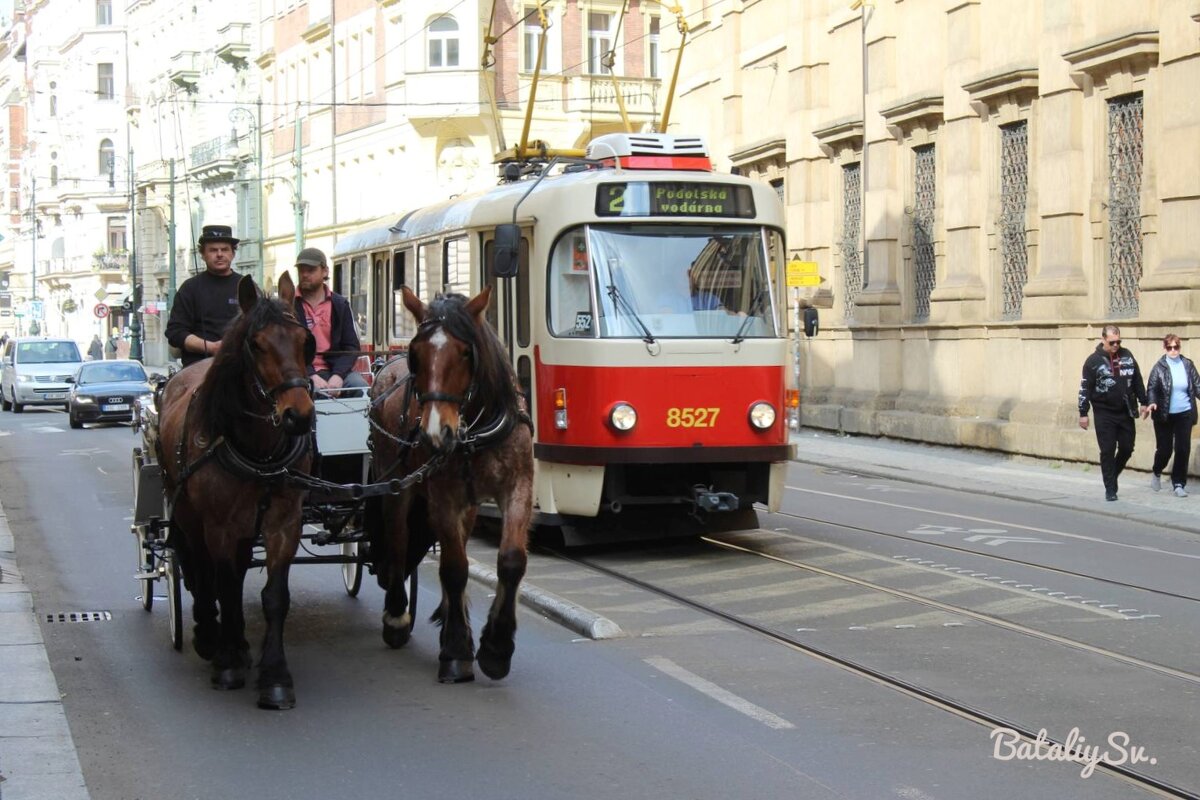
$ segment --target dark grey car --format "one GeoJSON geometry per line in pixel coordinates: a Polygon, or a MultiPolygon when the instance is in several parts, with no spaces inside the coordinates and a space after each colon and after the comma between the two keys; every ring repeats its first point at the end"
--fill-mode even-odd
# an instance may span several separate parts
{"type": "Polygon", "coordinates": [[[132,421],[135,404],[142,398],[149,398],[152,393],[145,370],[139,362],[131,360],[109,360],[85,363],[76,371],[68,397],[68,406],[70,426],[77,429],[89,422],[132,421]]]}

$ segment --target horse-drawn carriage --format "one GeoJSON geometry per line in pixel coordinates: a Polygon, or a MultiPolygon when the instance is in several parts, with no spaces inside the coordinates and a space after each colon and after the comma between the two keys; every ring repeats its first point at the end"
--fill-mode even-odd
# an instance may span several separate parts
{"type": "Polygon", "coordinates": [[[417,565],[434,542],[439,544],[443,599],[433,617],[441,626],[438,680],[449,684],[472,680],[476,651],[466,611],[466,544],[480,500],[494,500],[505,518],[498,560],[499,587],[480,638],[478,664],[488,677],[504,678],[512,663],[516,592],[524,573],[527,530],[532,513],[532,441],[514,377],[497,338],[484,319],[489,290],[469,300],[456,294],[426,305],[406,291],[405,304],[420,324],[406,358],[393,359],[381,368],[367,397],[313,398],[306,374],[316,343],[292,312],[295,286],[286,272],[280,281],[278,301],[264,297],[248,277],[239,283],[240,315],[225,333],[219,355],[176,373],[134,412],[142,443],[133,452],[133,521],[142,606],[151,611],[156,582],[165,580],[171,642],[177,651],[183,646],[183,587],[192,595],[193,648],[212,665],[212,686],[221,690],[242,688],[251,663],[242,606],[244,576],[249,567],[265,567],[267,579],[261,595],[266,626],[258,668],[259,707],[277,709],[293,708],[295,697],[283,647],[283,627],[290,602],[287,581],[291,563],[339,563],[347,593],[358,594],[364,567],[371,568],[385,592],[383,639],[390,648],[404,646],[413,631],[417,565]]]}

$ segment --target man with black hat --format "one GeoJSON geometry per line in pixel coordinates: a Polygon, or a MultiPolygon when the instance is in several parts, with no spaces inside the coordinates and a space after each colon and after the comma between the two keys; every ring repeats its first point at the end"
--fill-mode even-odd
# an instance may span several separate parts
{"type": "Polygon", "coordinates": [[[187,279],[178,289],[166,328],[166,337],[170,345],[182,351],[182,362],[185,367],[218,353],[224,330],[239,312],[237,297],[237,286],[241,276],[232,270],[232,263],[239,239],[232,236],[232,227],[223,225],[205,225],[198,241],[200,255],[206,266],[206,271],[187,279]]]}
{"type": "Polygon", "coordinates": [[[297,256],[295,264],[298,276],[298,290],[295,300],[297,317],[312,331],[317,345],[317,354],[308,369],[315,390],[365,387],[366,383],[360,374],[353,370],[360,348],[360,343],[349,304],[345,297],[333,292],[325,283],[330,273],[325,253],[316,248],[304,248],[297,256]]]}

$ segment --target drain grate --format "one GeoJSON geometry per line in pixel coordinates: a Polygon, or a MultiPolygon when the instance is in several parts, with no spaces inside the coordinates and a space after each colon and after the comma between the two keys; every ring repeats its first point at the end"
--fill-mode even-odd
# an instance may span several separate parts
{"type": "Polygon", "coordinates": [[[52,613],[46,615],[46,623],[68,623],[101,622],[111,621],[113,615],[108,611],[74,611],[70,612],[52,613]]]}

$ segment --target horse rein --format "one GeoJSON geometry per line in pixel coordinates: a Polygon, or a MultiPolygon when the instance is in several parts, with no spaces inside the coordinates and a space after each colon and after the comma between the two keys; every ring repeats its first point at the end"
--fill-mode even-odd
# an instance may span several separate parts
{"type": "MultiPolygon", "coordinates": [[[[311,389],[311,383],[308,377],[295,377],[284,380],[269,389],[265,388],[250,342],[252,337],[248,335],[243,342],[243,354],[250,366],[250,370],[253,380],[253,385],[259,399],[268,404],[271,408],[270,414],[257,414],[243,409],[244,414],[251,417],[270,421],[273,427],[279,427],[282,423],[278,410],[278,406],[276,396],[281,392],[296,388],[311,389]]],[[[285,314],[291,324],[301,327],[311,336],[311,332],[297,320],[293,315],[285,314]]]]}

